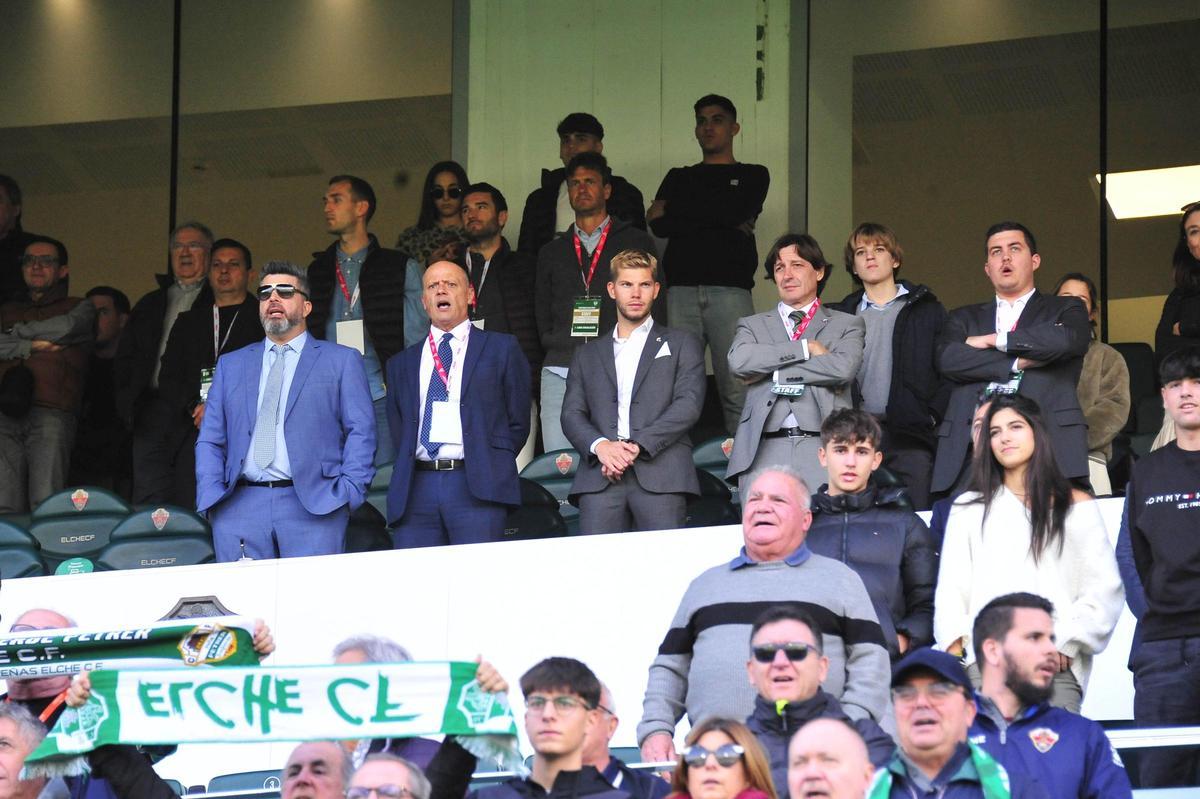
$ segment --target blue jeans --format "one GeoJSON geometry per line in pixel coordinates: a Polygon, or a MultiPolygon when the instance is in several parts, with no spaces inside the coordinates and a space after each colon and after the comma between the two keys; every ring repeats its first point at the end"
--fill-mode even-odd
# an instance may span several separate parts
{"type": "Polygon", "coordinates": [[[561,412],[566,390],[566,379],[544,368],[541,372],[540,405],[540,418],[543,447],[545,452],[573,448],[563,433],[561,425],[561,412]]]}
{"type": "Polygon", "coordinates": [[[751,292],[745,289],[719,286],[670,286],[667,293],[668,321],[671,327],[688,330],[699,336],[709,347],[716,385],[721,402],[726,429],[730,435],[735,435],[745,400],[746,386],[732,375],[726,363],[738,320],[754,314],[751,292]]]}
{"type": "MultiPolygon", "coordinates": [[[[1134,672],[1134,715],[1138,727],[1200,725],[1200,636],[1142,642],[1130,660],[1130,667],[1134,672]]],[[[1142,787],[1192,786],[1200,783],[1200,752],[1194,747],[1171,747],[1162,749],[1142,750],[1138,756],[1142,787]]]]}

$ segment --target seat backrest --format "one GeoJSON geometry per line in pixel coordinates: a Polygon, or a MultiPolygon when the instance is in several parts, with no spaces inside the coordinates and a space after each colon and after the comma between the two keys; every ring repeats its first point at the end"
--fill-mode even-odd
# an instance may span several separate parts
{"type": "Polygon", "coordinates": [[[25,577],[42,576],[47,574],[47,568],[36,547],[0,546],[0,581],[25,577]]]}
{"type": "Polygon", "coordinates": [[[216,562],[211,536],[170,535],[158,538],[144,537],[131,538],[110,543],[94,558],[98,570],[106,571],[204,564],[216,562]]]}
{"type": "Polygon", "coordinates": [[[699,468],[723,471],[728,467],[729,455],[732,451],[733,437],[720,436],[708,439],[696,446],[693,450],[693,461],[699,468]]]}
{"type": "Polygon", "coordinates": [[[223,791],[281,789],[280,771],[276,770],[266,770],[219,775],[211,779],[208,785],[208,792],[213,793],[223,791]]]}
{"type": "Polygon", "coordinates": [[[509,512],[504,525],[504,540],[528,540],[566,536],[568,531],[567,525],[559,510],[559,501],[550,491],[541,485],[526,478],[520,478],[522,502],[521,506],[509,512]]]}
{"type": "Polygon", "coordinates": [[[521,470],[520,476],[542,484],[548,480],[561,480],[566,479],[568,482],[574,478],[579,461],[579,453],[572,449],[563,449],[548,452],[535,458],[521,470]]]}
{"type": "Polygon", "coordinates": [[[38,518],[35,514],[29,532],[40,544],[42,555],[50,569],[56,568],[61,561],[76,557],[94,559],[109,543],[112,530],[126,518],[126,513],[75,513],[68,515],[57,515],[38,518]]]}
{"type": "Polygon", "coordinates": [[[728,502],[732,500],[732,493],[727,481],[702,468],[697,468],[696,470],[701,496],[723,500],[728,502]]]}
{"type": "Polygon", "coordinates": [[[112,530],[110,540],[115,541],[139,538],[160,538],[173,535],[204,536],[211,536],[211,529],[208,522],[195,513],[178,506],[166,505],[151,509],[134,512],[112,530]]]}
{"type": "Polygon", "coordinates": [[[80,514],[111,514],[118,513],[124,516],[129,515],[132,509],[125,501],[111,491],[95,487],[86,486],[65,489],[46,498],[32,512],[33,521],[49,516],[80,514]]]}
{"type": "Polygon", "coordinates": [[[374,476],[370,484],[369,489],[386,491],[390,484],[391,479],[394,467],[394,462],[382,464],[377,466],[374,476]]]}
{"type": "Polygon", "coordinates": [[[371,502],[365,502],[350,515],[346,531],[344,552],[360,552],[393,550],[394,542],[388,530],[384,516],[371,502]]]}

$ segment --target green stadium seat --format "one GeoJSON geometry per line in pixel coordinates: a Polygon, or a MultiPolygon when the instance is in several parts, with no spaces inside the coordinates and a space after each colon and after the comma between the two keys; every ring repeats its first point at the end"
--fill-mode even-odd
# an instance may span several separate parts
{"type": "Polygon", "coordinates": [[[112,530],[110,537],[111,542],[140,538],[161,538],[176,535],[183,535],[211,538],[211,529],[207,521],[195,513],[184,508],[170,505],[165,505],[132,513],[112,530]]]}
{"type": "Polygon", "coordinates": [[[122,498],[110,491],[100,488],[83,486],[67,488],[43,500],[32,512],[32,521],[49,516],[80,514],[118,513],[122,515],[130,515],[131,507],[122,498]]]}
{"type": "MultiPolygon", "coordinates": [[[[715,476],[724,482],[729,460],[729,454],[732,450],[733,438],[728,436],[718,436],[702,442],[693,448],[693,461],[697,468],[715,476]]],[[[737,485],[733,483],[730,487],[732,505],[736,507],[740,504],[737,485]]]]}
{"type": "Polygon", "coordinates": [[[159,537],[140,536],[113,541],[103,548],[93,559],[98,571],[126,570],[202,564],[216,562],[211,536],[173,534],[159,537]]]}
{"type": "Polygon", "coordinates": [[[394,467],[394,463],[385,463],[377,467],[375,474],[369,486],[369,490],[381,490],[386,491],[390,483],[394,467]]]}
{"type": "Polygon", "coordinates": [[[344,551],[348,553],[355,552],[386,551],[394,548],[393,540],[387,528],[383,513],[368,501],[351,513],[346,532],[344,551]]]}
{"type": "Polygon", "coordinates": [[[721,478],[702,468],[697,468],[696,472],[700,487],[700,497],[688,497],[685,526],[690,528],[716,526],[738,523],[740,519],[739,512],[732,503],[732,492],[727,483],[721,478]]]}
{"type": "Polygon", "coordinates": [[[567,525],[560,512],[558,499],[545,487],[527,478],[520,478],[522,505],[510,512],[506,519],[503,540],[528,540],[567,536],[567,525]]]}
{"type": "Polygon", "coordinates": [[[280,772],[276,770],[266,770],[220,775],[212,778],[208,785],[208,793],[243,791],[277,790],[281,788],[280,772]]]}
{"type": "Polygon", "coordinates": [[[559,503],[559,512],[566,523],[569,536],[577,534],[579,528],[578,509],[569,503],[567,498],[579,461],[579,454],[572,448],[548,452],[535,458],[521,471],[520,476],[540,485],[551,493],[559,503]]]}
{"type": "Polygon", "coordinates": [[[0,580],[43,575],[47,573],[46,565],[41,557],[39,544],[25,528],[11,522],[0,520],[0,580]]]}

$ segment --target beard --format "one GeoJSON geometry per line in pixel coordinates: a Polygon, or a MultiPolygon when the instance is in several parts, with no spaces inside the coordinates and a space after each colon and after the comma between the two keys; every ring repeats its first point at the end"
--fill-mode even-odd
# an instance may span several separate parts
{"type": "Polygon", "coordinates": [[[269,336],[279,336],[284,334],[295,328],[299,324],[299,320],[286,317],[282,318],[262,318],[261,320],[264,331],[269,336]]]}
{"type": "Polygon", "coordinates": [[[1053,679],[1043,687],[1024,679],[1014,670],[1010,668],[1006,673],[1005,682],[1006,687],[1018,698],[1021,703],[1022,707],[1030,707],[1048,701],[1053,693],[1053,679]]]}

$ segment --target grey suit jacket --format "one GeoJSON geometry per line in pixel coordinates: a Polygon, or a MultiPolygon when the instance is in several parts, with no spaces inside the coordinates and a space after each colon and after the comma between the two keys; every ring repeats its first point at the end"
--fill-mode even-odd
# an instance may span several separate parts
{"type": "Polygon", "coordinates": [[[790,402],[800,427],[817,432],[822,421],[837,408],[852,407],[851,384],[861,364],[865,338],[865,323],[863,318],[830,309],[822,305],[804,333],[803,339],[819,341],[830,353],[804,359],[800,341],[792,341],[776,306],[766,312],[740,319],[728,356],[728,366],[736,378],[758,380],[750,385],[730,456],[726,478],[733,479],[751,468],[768,419],[777,402],[790,402]],[[807,386],[803,396],[794,399],[771,393],[773,372],[780,370],[780,377],[801,378],[807,386]]]}
{"type": "MultiPolygon", "coordinates": [[[[636,370],[629,412],[629,438],[645,450],[633,466],[639,483],[650,492],[699,494],[688,432],[700,417],[705,395],[705,370],[703,347],[698,337],[687,331],[671,329],[654,324],[651,329],[636,370]]],[[[560,420],[564,434],[582,457],[569,496],[573,503],[579,494],[601,492],[610,484],[602,473],[599,459],[588,451],[596,438],[615,439],[617,435],[618,388],[611,330],[575,350],[569,371],[560,420]]]]}

